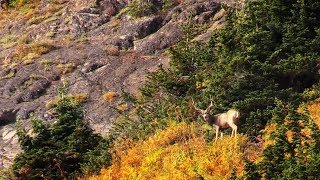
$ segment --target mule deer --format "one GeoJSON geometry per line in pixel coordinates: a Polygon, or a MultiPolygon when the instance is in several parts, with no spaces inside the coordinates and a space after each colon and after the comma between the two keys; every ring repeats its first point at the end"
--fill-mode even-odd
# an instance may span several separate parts
{"type": "Polygon", "coordinates": [[[240,112],[234,109],[231,109],[226,112],[214,115],[212,115],[211,116],[210,111],[214,109],[212,98],[210,105],[206,108],[208,109],[204,110],[200,109],[195,106],[195,103],[192,98],[192,104],[196,111],[200,112],[204,120],[210,125],[216,129],[216,136],[215,141],[217,141],[218,137],[218,133],[220,128],[231,128],[232,130],[231,138],[234,134],[235,138],[237,134],[237,126],[233,123],[236,123],[240,116],[240,112]]]}

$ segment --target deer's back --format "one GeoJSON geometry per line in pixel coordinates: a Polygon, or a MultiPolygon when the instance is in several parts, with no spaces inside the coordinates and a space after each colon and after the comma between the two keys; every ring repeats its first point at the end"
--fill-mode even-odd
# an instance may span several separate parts
{"type": "Polygon", "coordinates": [[[208,124],[215,124],[219,126],[221,128],[226,128],[230,127],[230,124],[233,124],[237,122],[240,116],[240,112],[234,109],[231,109],[227,111],[227,112],[214,115],[213,118],[213,122],[208,124]]]}
{"type": "Polygon", "coordinates": [[[221,114],[217,114],[213,116],[214,118],[214,124],[215,124],[222,128],[228,128],[229,126],[227,122],[227,113],[219,113],[221,114]]]}
{"type": "Polygon", "coordinates": [[[234,123],[235,123],[239,120],[240,116],[240,112],[234,109],[230,109],[229,111],[228,109],[227,116],[228,114],[228,119],[232,120],[233,122],[234,123]]]}

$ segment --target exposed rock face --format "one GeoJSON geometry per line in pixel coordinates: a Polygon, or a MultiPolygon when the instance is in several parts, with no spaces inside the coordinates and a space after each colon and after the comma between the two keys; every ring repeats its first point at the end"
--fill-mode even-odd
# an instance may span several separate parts
{"type": "Polygon", "coordinates": [[[18,144],[18,139],[15,128],[11,123],[11,125],[1,126],[0,129],[0,145],[1,143],[0,150],[0,170],[3,168],[8,168],[11,164],[14,158],[21,150],[18,144]]]}
{"type": "Polygon", "coordinates": [[[0,111],[0,125],[3,125],[11,123],[15,120],[17,112],[15,111],[17,110],[11,109],[3,109],[1,113],[0,111]]]}
{"type": "Polygon", "coordinates": [[[52,11],[50,16],[43,18],[40,22],[23,19],[16,21],[11,21],[1,24],[0,37],[13,36],[16,42],[24,34],[31,41],[51,41],[55,47],[53,50],[33,57],[29,54],[19,60],[19,52],[23,50],[19,46],[3,44],[0,39],[0,162],[4,162],[6,167],[10,164],[15,154],[20,152],[14,125],[17,118],[21,119],[26,126],[30,126],[28,119],[31,112],[47,121],[52,121],[45,104],[55,97],[58,89],[61,85],[61,79],[67,79],[69,83],[69,94],[83,93],[87,95],[87,100],[84,105],[85,118],[97,132],[106,132],[117,118],[117,114],[109,106],[117,106],[122,100],[118,97],[111,102],[102,99],[103,93],[112,91],[119,94],[122,88],[130,93],[137,94],[139,88],[145,80],[146,72],[154,71],[159,63],[168,65],[168,58],[163,53],[166,49],[180,40],[182,36],[181,26],[188,21],[211,28],[200,33],[198,37],[201,41],[206,41],[210,35],[211,31],[222,21],[221,17],[214,19],[215,14],[221,9],[221,4],[213,0],[200,1],[188,0],[181,4],[155,15],[135,19],[126,15],[116,16],[127,4],[127,0],[87,0],[83,1],[73,0],[58,0],[59,4],[50,5],[48,0],[42,0],[38,6],[36,15],[43,16],[52,11]]]}
{"type": "Polygon", "coordinates": [[[156,32],[161,26],[163,20],[161,16],[159,15],[155,15],[157,16],[153,16],[141,19],[133,23],[128,23],[123,25],[123,27],[121,27],[121,34],[125,34],[131,36],[132,36],[136,39],[142,39],[147,36],[151,34],[156,32]]]}
{"type": "Polygon", "coordinates": [[[189,3],[175,7],[165,18],[163,25],[159,30],[151,35],[144,39],[139,40],[135,42],[135,51],[142,53],[154,53],[160,51],[169,47],[173,45],[181,39],[182,35],[181,29],[181,25],[186,22],[197,24],[204,24],[211,20],[209,19],[212,17],[221,9],[221,5],[213,1],[198,2],[194,1],[190,1],[189,3]]]}

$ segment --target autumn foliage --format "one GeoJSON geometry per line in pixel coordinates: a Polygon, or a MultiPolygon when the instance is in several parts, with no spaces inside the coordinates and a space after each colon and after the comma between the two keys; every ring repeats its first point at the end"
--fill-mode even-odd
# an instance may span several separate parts
{"type": "Polygon", "coordinates": [[[320,176],[319,164],[320,166],[320,158],[319,147],[320,143],[319,138],[319,128],[316,124],[320,106],[318,100],[309,102],[309,105],[301,104],[297,109],[294,105],[289,105],[279,102],[273,113],[273,117],[270,122],[263,131],[264,137],[263,155],[256,164],[250,164],[251,168],[255,166],[256,172],[248,171],[245,173],[247,177],[261,177],[264,179],[276,179],[280,177],[284,179],[318,179],[320,176]]]}
{"type": "Polygon", "coordinates": [[[224,137],[216,143],[212,142],[207,143],[204,137],[203,127],[195,123],[188,124],[183,122],[178,124],[174,124],[165,130],[157,132],[156,134],[145,141],[135,143],[131,140],[116,143],[113,153],[113,159],[112,166],[106,169],[101,169],[101,175],[90,177],[91,180],[102,179],[179,179],[196,179],[200,178],[209,179],[229,179],[233,170],[238,176],[242,175],[245,163],[243,158],[249,158],[253,160],[257,159],[260,149],[253,144],[248,142],[248,137],[239,134],[238,138],[224,137]]]}

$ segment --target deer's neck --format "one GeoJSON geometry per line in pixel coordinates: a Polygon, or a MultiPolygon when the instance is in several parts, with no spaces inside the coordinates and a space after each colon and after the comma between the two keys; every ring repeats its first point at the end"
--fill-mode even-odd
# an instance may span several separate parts
{"type": "Polygon", "coordinates": [[[221,114],[217,114],[213,116],[212,117],[212,124],[219,125],[217,126],[222,126],[223,121],[222,123],[221,120],[221,114]]]}
{"type": "Polygon", "coordinates": [[[216,124],[216,122],[215,117],[209,114],[208,113],[206,117],[204,117],[206,122],[210,125],[216,124]]]}

